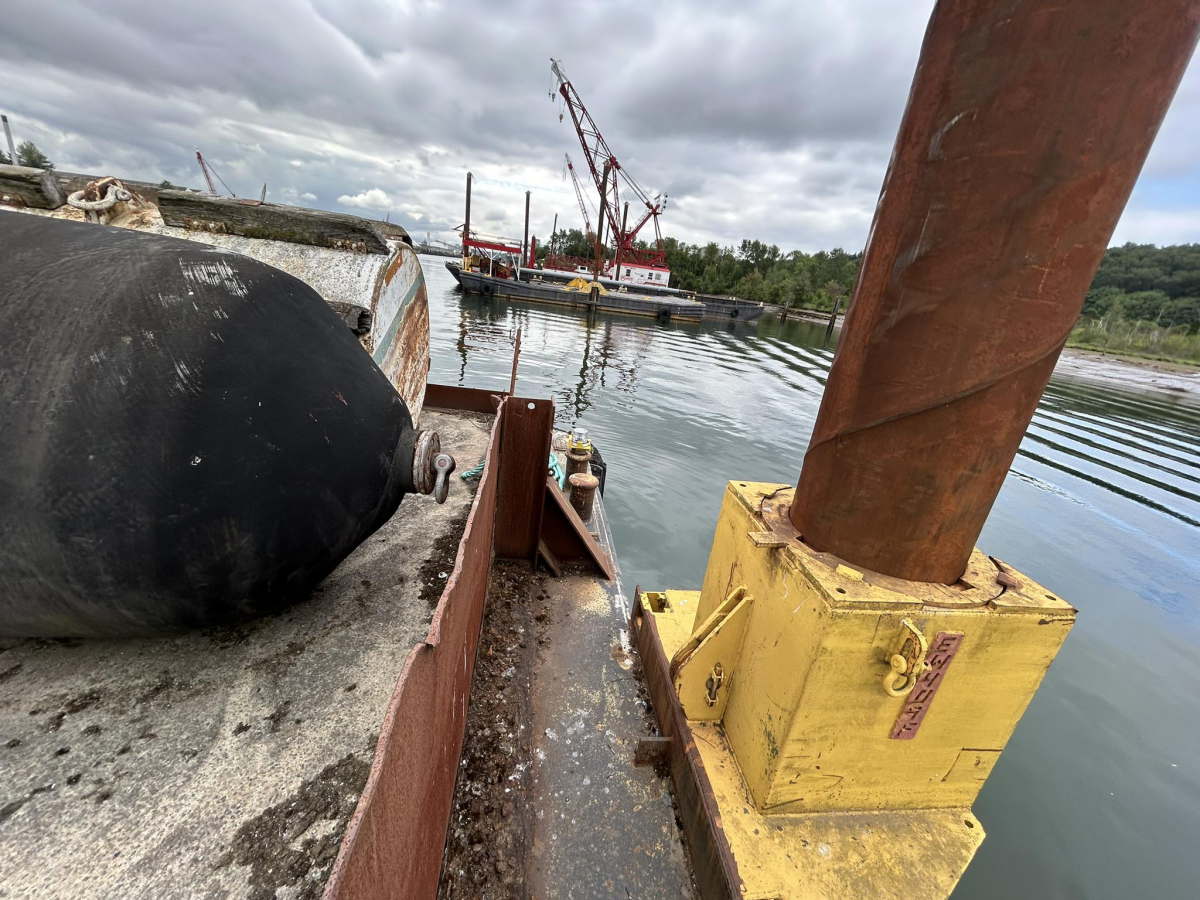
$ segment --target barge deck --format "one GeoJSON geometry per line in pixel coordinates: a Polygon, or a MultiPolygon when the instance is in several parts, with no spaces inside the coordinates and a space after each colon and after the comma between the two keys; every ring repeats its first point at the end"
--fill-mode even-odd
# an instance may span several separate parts
{"type": "MultiPolygon", "coordinates": [[[[676,820],[680,813],[666,771],[638,763],[639,749],[657,742],[657,731],[642,680],[641,665],[627,631],[629,598],[617,569],[613,581],[600,580],[587,571],[533,572],[525,562],[497,562],[491,578],[463,750],[463,767],[456,788],[439,893],[440,899],[530,897],[547,900],[583,897],[696,898],[691,867],[676,820]]],[[[615,561],[610,528],[599,496],[589,526],[601,548],[615,561]]]]}

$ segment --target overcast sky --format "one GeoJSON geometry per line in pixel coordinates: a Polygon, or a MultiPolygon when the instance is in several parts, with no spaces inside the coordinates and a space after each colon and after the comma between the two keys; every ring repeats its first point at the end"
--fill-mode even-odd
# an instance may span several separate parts
{"type": "MultiPolygon", "coordinates": [[[[192,148],[197,144],[238,196],[257,196],[265,180],[269,199],[392,218],[421,239],[427,230],[444,239],[462,222],[465,172],[476,173],[472,224],[484,230],[520,237],[525,189],[533,190],[531,231],[545,239],[557,212],[560,226],[581,226],[572,188],[563,178],[563,152],[584,163],[569,117],[551,98],[550,56],[558,57],[623,166],[646,188],[669,194],[663,232],[691,242],[761,239],[790,249],[862,248],[932,3],[913,0],[712,3],[414,2],[407,0],[212,0],[185,6],[168,0],[41,0],[31,4],[6,3],[0,27],[0,109],[10,115],[17,140],[33,139],[62,169],[203,186],[192,148]]],[[[1200,242],[1200,65],[1192,64],[1113,240],[1163,243],[1200,242]]]]}

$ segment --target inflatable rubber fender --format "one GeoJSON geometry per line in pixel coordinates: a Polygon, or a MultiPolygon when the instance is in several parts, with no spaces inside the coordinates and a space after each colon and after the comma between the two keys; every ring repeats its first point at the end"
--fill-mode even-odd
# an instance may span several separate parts
{"type": "Polygon", "coordinates": [[[340,317],[307,284],[268,265],[197,242],[102,226],[0,211],[0,285],[0,400],[5,420],[0,442],[0,634],[51,636],[144,634],[220,624],[274,610],[302,597],[396,511],[405,490],[404,444],[411,483],[413,424],[404,402],[340,317]]]}

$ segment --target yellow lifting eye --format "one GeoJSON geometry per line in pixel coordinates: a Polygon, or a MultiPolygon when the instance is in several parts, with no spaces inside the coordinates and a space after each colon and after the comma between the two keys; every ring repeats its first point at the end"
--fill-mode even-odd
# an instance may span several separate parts
{"type": "Polygon", "coordinates": [[[886,693],[892,697],[903,697],[911,693],[921,675],[928,670],[929,665],[925,660],[928,650],[928,643],[924,636],[907,617],[901,621],[901,632],[897,640],[898,650],[890,658],[891,670],[884,677],[883,686],[886,693]]]}

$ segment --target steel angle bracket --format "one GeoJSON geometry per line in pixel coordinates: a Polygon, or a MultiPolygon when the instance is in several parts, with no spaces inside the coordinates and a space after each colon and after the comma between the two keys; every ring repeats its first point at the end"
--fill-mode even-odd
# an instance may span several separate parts
{"type": "Polygon", "coordinates": [[[670,664],[671,677],[687,718],[696,721],[720,721],[724,713],[741,653],[753,598],[748,593],[745,586],[738,586],[694,632],[691,637],[674,655],[670,664]]]}

